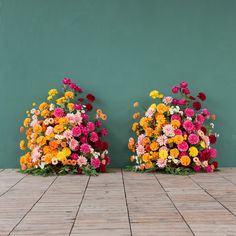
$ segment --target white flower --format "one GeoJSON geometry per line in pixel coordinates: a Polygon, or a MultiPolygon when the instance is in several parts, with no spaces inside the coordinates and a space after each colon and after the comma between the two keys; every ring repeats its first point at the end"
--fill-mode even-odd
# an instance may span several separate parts
{"type": "Polygon", "coordinates": [[[61,140],[65,138],[63,135],[57,135],[59,134],[55,135],[55,139],[60,139],[61,140]]]}
{"type": "Polygon", "coordinates": [[[215,135],[218,139],[220,135],[217,133],[215,133],[215,135]]]}
{"type": "Polygon", "coordinates": [[[187,117],[187,121],[188,120],[192,121],[192,118],[191,117],[187,117]]]}
{"type": "Polygon", "coordinates": [[[214,123],[210,123],[211,128],[214,128],[214,123]]]}
{"type": "Polygon", "coordinates": [[[52,111],[53,111],[55,107],[54,104],[50,104],[49,110],[52,111]]]}
{"type": "Polygon", "coordinates": [[[34,107],[33,110],[32,108],[30,112],[32,113],[30,114],[34,114],[36,111],[36,110],[34,107]]]}
{"type": "Polygon", "coordinates": [[[39,164],[39,167],[42,169],[44,169],[45,165],[45,162],[41,162],[41,164],[39,164]]]}

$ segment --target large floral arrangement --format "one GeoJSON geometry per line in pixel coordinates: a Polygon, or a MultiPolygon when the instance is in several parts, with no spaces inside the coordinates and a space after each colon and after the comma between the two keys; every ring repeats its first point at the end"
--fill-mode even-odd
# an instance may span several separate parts
{"type": "Polygon", "coordinates": [[[108,150],[108,143],[102,140],[107,134],[107,130],[102,125],[102,120],[106,120],[107,116],[103,113],[101,109],[97,109],[96,114],[92,113],[93,105],[95,98],[92,94],[87,94],[86,98],[81,96],[83,92],[80,86],[77,85],[67,78],[62,80],[63,86],[63,90],[60,94],[57,89],[51,89],[48,93],[47,101],[42,103],[37,108],[35,103],[32,104],[33,108],[27,112],[27,117],[24,121],[20,131],[25,133],[26,138],[20,141],[20,150],[29,149],[20,159],[20,163],[22,172],[30,173],[38,175],[43,175],[75,173],[84,173],[90,175],[95,175],[99,172],[106,172],[106,167],[109,163],[108,150]]]}
{"type": "MultiPolygon", "coordinates": [[[[130,137],[128,144],[128,148],[135,154],[130,157],[131,160],[136,162],[135,166],[129,167],[134,170],[147,171],[158,170],[175,174],[186,174],[192,172],[211,172],[217,169],[218,164],[215,160],[217,154],[217,150],[210,146],[216,142],[219,135],[213,132],[214,125],[213,121],[217,118],[215,114],[210,114],[209,110],[203,107],[202,102],[206,99],[206,95],[201,92],[195,97],[191,95],[187,82],[181,82],[179,86],[173,86],[172,93],[176,96],[165,96],[156,90],[151,91],[149,96],[156,101],[146,111],[144,116],[140,118],[140,112],[136,112],[133,116],[134,119],[140,119],[132,124],[132,129],[138,137],[136,138],[130,137]]],[[[134,102],[134,107],[139,107],[138,102],[134,102]]]]}

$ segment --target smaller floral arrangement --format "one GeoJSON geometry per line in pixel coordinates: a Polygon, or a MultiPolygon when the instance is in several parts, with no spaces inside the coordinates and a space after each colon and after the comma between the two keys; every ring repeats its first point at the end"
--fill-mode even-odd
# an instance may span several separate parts
{"type": "Polygon", "coordinates": [[[56,89],[49,90],[46,102],[42,102],[38,107],[33,103],[33,107],[30,111],[26,111],[27,115],[20,130],[25,133],[25,139],[20,140],[20,150],[28,150],[20,159],[21,171],[25,173],[29,173],[37,175],[61,175],[70,173],[73,174],[79,174],[84,173],[88,175],[97,175],[98,172],[106,172],[106,168],[110,161],[108,154],[108,143],[102,139],[107,135],[107,130],[102,126],[102,121],[106,121],[107,117],[100,108],[96,110],[96,114],[92,112],[93,108],[92,103],[96,100],[93,94],[87,94],[86,97],[81,97],[83,92],[80,86],[70,80],[70,79],[66,78],[62,81],[63,85],[63,89],[61,93],[56,89]]]}
{"type": "MultiPolygon", "coordinates": [[[[155,102],[145,110],[144,116],[140,118],[141,112],[134,113],[133,118],[138,120],[132,124],[132,130],[137,137],[130,137],[128,144],[128,148],[135,154],[130,157],[131,161],[137,163],[133,166],[128,168],[136,171],[149,171],[158,170],[166,173],[179,174],[187,174],[193,172],[212,172],[218,168],[218,164],[215,160],[217,154],[217,150],[211,146],[215,144],[219,135],[213,131],[214,125],[216,118],[216,114],[210,114],[209,110],[203,107],[202,102],[206,100],[206,95],[201,92],[195,97],[191,95],[187,82],[181,82],[179,86],[173,86],[172,93],[176,96],[165,96],[156,90],[150,91],[150,96],[155,102]]],[[[133,107],[138,107],[139,103],[135,102],[133,107]]]]}

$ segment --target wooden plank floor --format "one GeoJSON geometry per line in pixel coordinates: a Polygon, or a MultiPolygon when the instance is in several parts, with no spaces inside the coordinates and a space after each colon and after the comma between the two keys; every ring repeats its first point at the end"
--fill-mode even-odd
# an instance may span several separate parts
{"type": "Polygon", "coordinates": [[[236,168],[224,168],[219,172],[208,174],[199,174],[188,176],[173,176],[154,173],[145,174],[129,172],[118,169],[110,169],[108,173],[102,174],[97,177],[77,176],[43,177],[39,177],[20,174],[17,170],[7,169],[0,169],[0,236],[53,236],[107,236],[152,236],[163,236],[167,235],[180,236],[187,236],[191,235],[208,236],[214,235],[223,236],[236,236],[236,168]]]}

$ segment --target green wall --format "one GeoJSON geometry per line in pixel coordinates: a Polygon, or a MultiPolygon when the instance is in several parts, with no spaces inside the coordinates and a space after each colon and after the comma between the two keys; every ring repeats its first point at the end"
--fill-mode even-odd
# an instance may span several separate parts
{"type": "Polygon", "coordinates": [[[137,100],[146,102],[150,102],[148,95],[149,91],[154,88],[167,92],[172,85],[184,80],[188,81],[193,91],[205,91],[208,96],[207,106],[218,115],[216,128],[220,134],[220,141],[218,145],[220,166],[236,166],[235,154],[236,150],[236,111],[234,107],[236,83],[236,1],[232,0],[126,0],[0,0],[0,132],[0,167],[17,167],[20,153],[18,149],[18,142],[20,138],[18,131],[26,111],[33,101],[42,101],[46,94],[48,89],[52,87],[59,87],[60,81],[65,77],[70,77],[75,80],[88,92],[94,92],[98,99],[98,103],[107,113],[109,117],[107,124],[109,131],[110,149],[113,166],[123,166],[129,163],[128,159],[127,140],[130,134],[131,117],[133,112],[132,103],[137,100]]]}

